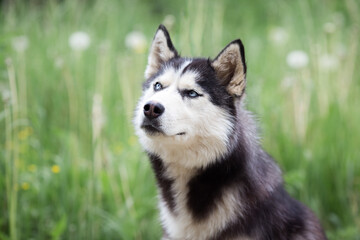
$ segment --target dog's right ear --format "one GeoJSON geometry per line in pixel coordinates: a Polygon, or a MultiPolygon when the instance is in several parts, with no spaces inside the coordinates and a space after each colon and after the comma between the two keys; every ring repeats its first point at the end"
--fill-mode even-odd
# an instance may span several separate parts
{"type": "Polygon", "coordinates": [[[178,57],[178,54],[171,41],[170,36],[165,26],[161,25],[160,25],[155,35],[153,40],[148,58],[148,64],[145,71],[145,78],[148,79],[152,76],[158,72],[162,64],[163,64],[167,61],[175,57],[178,57]]]}
{"type": "Polygon", "coordinates": [[[246,86],[246,71],[245,54],[244,47],[240,39],[236,39],[238,40],[233,41],[226,46],[211,63],[211,64],[215,71],[218,78],[222,85],[226,86],[227,90],[229,94],[235,97],[240,97],[242,96],[246,86]]]}

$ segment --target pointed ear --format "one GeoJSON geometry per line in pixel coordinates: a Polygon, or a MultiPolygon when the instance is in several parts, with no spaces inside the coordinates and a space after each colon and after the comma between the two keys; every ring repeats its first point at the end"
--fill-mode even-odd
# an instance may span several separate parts
{"type": "Polygon", "coordinates": [[[171,59],[171,58],[178,57],[178,54],[171,41],[170,36],[165,26],[161,25],[160,25],[155,35],[153,40],[148,58],[148,64],[145,71],[145,78],[147,79],[154,75],[157,71],[158,72],[162,64],[171,59]]]}
{"type": "Polygon", "coordinates": [[[235,97],[241,97],[245,89],[246,83],[246,71],[245,54],[243,45],[240,39],[238,39],[228,44],[218,55],[211,63],[211,64],[214,69],[219,80],[226,87],[229,94],[235,97]]]}

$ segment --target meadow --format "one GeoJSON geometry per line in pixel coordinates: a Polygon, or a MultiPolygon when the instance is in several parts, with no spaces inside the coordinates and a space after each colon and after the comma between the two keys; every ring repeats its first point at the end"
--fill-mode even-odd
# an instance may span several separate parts
{"type": "Polygon", "coordinates": [[[158,218],[155,180],[148,161],[135,136],[132,124],[133,112],[141,90],[148,49],[158,25],[163,22],[168,28],[176,47],[183,56],[197,56],[214,57],[230,41],[241,37],[245,47],[248,68],[247,83],[247,106],[257,117],[264,147],[279,163],[283,171],[287,190],[294,196],[309,206],[319,216],[330,240],[360,240],[360,58],[360,2],[355,0],[333,0],[215,1],[95,0],[87,1],[61,0],[34,1],[0,1],[0,229],[0,240],[41,239],[160,239],[161,230],[158,218]]]}

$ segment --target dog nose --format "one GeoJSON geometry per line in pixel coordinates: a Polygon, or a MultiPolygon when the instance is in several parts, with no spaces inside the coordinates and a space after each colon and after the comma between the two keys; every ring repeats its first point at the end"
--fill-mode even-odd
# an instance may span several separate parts
{"type": "Polygon", "coordinates": [[[144,114],[147,118],[151,120],[152,119],[159,117],[165,110],[164,106],[162,104],[154,102],[148,102],[144,107],[144,114]]]}

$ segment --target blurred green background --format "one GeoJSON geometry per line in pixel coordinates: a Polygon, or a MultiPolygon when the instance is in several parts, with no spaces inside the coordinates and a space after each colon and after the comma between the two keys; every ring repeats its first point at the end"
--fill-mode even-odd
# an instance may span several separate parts
{"type": "Polygon", "coordinates": [[[264,148],[277,160],[283,170],[288,191],[313,209],[319,217],[330,239],[360,239],[360,96],[359,51],[360,19],[360,3],[356,0],[307,0],[239,1],[223,0],[217,1],[93,0],[3,1],[0,7],[0,239],[160,239],[161,231],[158,219],[155,181],[147,159],[137,141],[131,122],[135,105],[140,94],[149,45],[159,24],[164,23],[168,28],[176,47],[183,56],[197,56],[214,57],[230,41],[240,37],[245,45],[248,68],[247,107],[255,113],[259,121],[264,148]]]}

